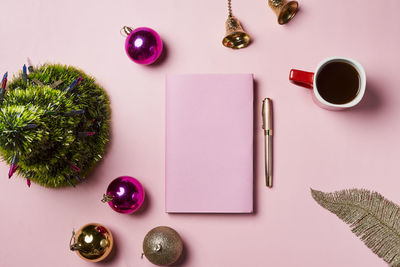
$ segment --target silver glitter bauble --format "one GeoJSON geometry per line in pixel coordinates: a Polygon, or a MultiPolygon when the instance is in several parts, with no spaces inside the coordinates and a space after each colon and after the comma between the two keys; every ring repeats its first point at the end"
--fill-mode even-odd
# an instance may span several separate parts
{"type": "Polygon", "coordinates": [[[173,229],[169,227],[163,226],[159,226],[149,231],[146,235],[143,242],[143,250],[144,254],[148,260],[154,264],[161,266],[166,266],[175,263],[180,257],[182,253],[183,249],[183,243],[181,238],[179,234],[173,229]]]}

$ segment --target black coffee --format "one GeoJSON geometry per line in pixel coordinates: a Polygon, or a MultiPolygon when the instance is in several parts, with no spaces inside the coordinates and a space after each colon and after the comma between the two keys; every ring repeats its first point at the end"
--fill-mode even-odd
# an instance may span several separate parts
{"type": "Polygon", "coordinates": [[[360,82],[360,78],[357,70],[351,65],[347,63],[341,62],[332,62],[325,65],[320,71],[317,76],[316,83],[318,91],[322,98],[328,102],[335,104],[344,104],[349,102],[353,100],[357,95],[359,91],[360,82]]]}

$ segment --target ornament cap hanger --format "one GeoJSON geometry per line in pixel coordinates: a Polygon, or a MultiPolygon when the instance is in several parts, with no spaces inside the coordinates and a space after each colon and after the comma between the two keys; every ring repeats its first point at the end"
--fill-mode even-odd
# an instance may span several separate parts
{"type": "Polygon", "coordinates": [[[133,28],[128,26],[123,26],[120,31],[121,35],[125,37],[129,36],[129,35],[133,30],[133,28]]]}
{"type": "Polygon", "coordinates": [[[110,202],[114,200],[113,196],[108,194],[103,194],[103,199],[101,199],[101,202],[106,203],[106,202],[110,202]]]}

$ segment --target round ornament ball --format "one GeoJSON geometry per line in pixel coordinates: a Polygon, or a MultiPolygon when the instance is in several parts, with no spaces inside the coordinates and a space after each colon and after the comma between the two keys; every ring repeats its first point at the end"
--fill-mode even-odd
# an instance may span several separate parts
{"type": "Polygon", "coordinates": [[[159,226],[149,231],[146,235],[143,242],[143,252],[147,259],[155,265],[164,266],[170,265],[176,262],[180,257],[182,253],[183,249],[183,243],[181,238],[179,234],[173,229],[169,227],[165,226],[159,226]]]}
{"type": "Polygon", "coordinates": [[[109,255],[113,248],[113,237],[110,230],[104,226],[100,224],[96,223],[89,223],[81,228],[75,233],[73,233],[70,244],[70,250],[76,252],[78,256],[87,261],[94,262],[98,262],[103,260],[109,255]]]}
{"type": "Polygon", "coordinates": [[[109,206],[115,211],[121,213],[132,213],[138,210],[142,205],[144,201],[145,196],[145,192],[140,182],[136,179],[132,177],[128,176],[122,176],[113,180],[109,185],[106,192],[103,196],[102,202],[108,202],[109,206]]]}
{"type": "MultiPolygon", "coordinates": [[[[31,181],[46,187],[74,186],[85,178],[100,160],[105,152],[110,136],[110,106],[108,97],[104,89],[96,83],[94,78],[75,67],[55,64],[46,64],[38,67],[29,66],[29,74],[25,65],[20,73],[13,78],[1,97],[0,108],[0,133],[0,154],[7,163],[11,165],[9,173],[9,178],[16,172],[27,179],[28,187],[31,181]]],[[[3,84],[8,80],[3,78],[3,84]]]]}
{"type": "Polygon", "coordinates": [[[161,38],[157,32],[150,28],[144,27],[137,28],[133,30],[128,27],[123,27],[129,30],[129,34],[127,38],[126,37],[125,48],[126,52],[129,58],[136,63],[146,65],[154,63],[160,56],[162,52],[163,48],[163,43],[161,38]]]}

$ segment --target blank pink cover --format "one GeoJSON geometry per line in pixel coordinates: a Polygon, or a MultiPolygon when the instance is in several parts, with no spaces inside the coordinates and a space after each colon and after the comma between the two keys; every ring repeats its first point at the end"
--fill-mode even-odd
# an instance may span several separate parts
{"type": "Polygon", "coordinates": [[[167,75],[166,82],[166,174],[165,180],[166,198],[166,212],[175,213],[251,213],[253,209],[253,74],[216,74],[206,75],[167,75]]]}

